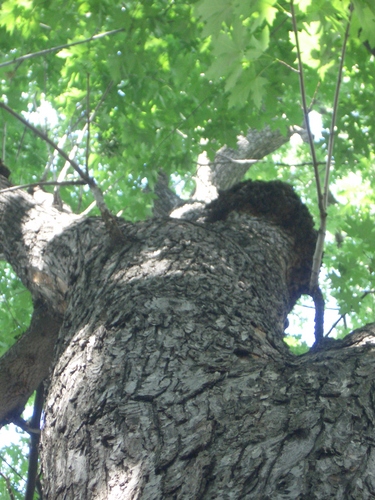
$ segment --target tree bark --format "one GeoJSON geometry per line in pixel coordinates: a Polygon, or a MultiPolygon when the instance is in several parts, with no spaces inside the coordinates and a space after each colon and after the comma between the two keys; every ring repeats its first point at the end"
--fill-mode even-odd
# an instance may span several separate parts
{"type": "Polygon", "coordinates": [[[190,220],[159,218],[136,224],[120,223],[126,242],[115,246],[100,218],[83,219],[36,206],[27,194],[0,193],[0,224],[1,250],[38,301],[62,319],[46,394],[45,421],[42,436],[42,461],[45,495],[48,499],[221,499],[372,498],[375,493],[373,437],[374,433],[374,325],[370,325],[342,341],[330,343],[297,359],[289,352],[283,341],[285,319],[299,296],[307,290],[316,236],[310,215],[289,186],[279,182],[268,183],[250,182],[234,187],[206,209],[190,214],[190,220]]]}
{"type": "Polygon", "coordinates": [[[268,126],[261,130],[253,129],[248,130],[246,136],[238,135],[237,150],[224,146],[217,151],[214,162],[210,165],[211,175],[211,183],[219,190],[224,190],[228,189],[242,180],[245,174],[255,160],[259,160],[272,153],[288,142],[292,134],[301,130],[300,127],[292,127],[283,133],[279,130],[273,130],[268,126]]]}
{"type": "MultiPolygon", "coordinates": [[[[190,201],[203,204],[208,203],[217,197],[219,191],[226,190],[241,181],[252,164],[277,150],[289,141],[292,134],[297,133],[302,135],[305,131],[301,127],[295,126],[291,127],[283,133],[279,130],[272,130],[268,126],[261,130],[253,129],[248,130],[246,136],[238,135],[237,150],[224,146],[219,149],[211,163],[205,151],[198,158],[196,175],[194,176],[195,184],[195,190],[190,201]]],[[[157,195],[154,204],[153,215],[157,217],[170,215],[173,210],[184,205],[178,212],[179,216],[191,208],[168,188],[168,177],[161,171],[153,192],[157,195]]]]}

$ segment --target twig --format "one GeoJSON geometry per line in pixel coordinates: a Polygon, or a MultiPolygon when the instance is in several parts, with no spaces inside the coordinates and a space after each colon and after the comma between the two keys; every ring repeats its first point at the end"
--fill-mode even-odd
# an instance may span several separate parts
{"type": "Polygon", "coordinates": [[[318,286],[319,275],[323,254],[326,231],[327,208],[328,204],[330,168],[331,168],[336,122],[338,108],[340,87],[341,85],[346,48],[349,34],[353,9],[352,3],[350,6],[350,14],[348,20],[343,42],[335,92],[332,117],[330,129],[330,133],[328,147],[324,184],[324,193],[322,201],[322,209],[320,209],[320,225],[313,261],[313,265],[310,282],[310,290],[314,290],[314,288],[318,286]]]}
{"type": "Polygon", "coordinates": [[[341,320],[344,319],[347,313],[343,313],[333,324],[326,334],[325,337],[328,337],[330,334],[336,327],[341,320]]]}
{"type": "Polygon", "coordinates": [[[306,127],[313,165],[317,192],[319,213],[320,213],[320,228],[318,233],[318,237],[314,255],[312,271],[310,279],[309,293],[314,301],[315,309],[315,327],[314,334],[317,345],[323,337],[324,329],[324,299],[318,283],[320,267],[320,262],[317,271],[317,275],[315,280],[313,280],[313,274],[316,267],[315,256],[317,253],[318,243],[325,240],[318,239],[321,233],[322,227],[325,227],[326,219],[327,215],[324,206],[317,159],[315,149],[313,136],[311,130],[309,118],[309,110],[307,105],[306,94],[301,53],[299,42],[297,24],[293,0],[290,1],[291,9],[292,21],[295,38],[298,62],[300,89],[304,118],[304,122],[306,127]]]}
{"type": "Polygon", "coordinates": [[[309,111],[306,99],[306,92],[301,54],[299,42],[297,24],[293,0],[291,0],[291,10],[293,29],[295,37],[298,63],[300,90],[305,124],[309,142],[315,176],[319,210],[322,215],[323,209],[323,198],[318,168],[318,163],[316,155],[313,137],[311,130],[309,118],[309,111]]]}
{"type": "MultiPolygon", "coordinates": [[[[345,320],[346,315],[350,313],[348,312],[344,312],[346,313],[341,314],[339,318],[335,321],[327,333],[326,333],[325,337],[329,336],[329,335],[341,320],[345,320]]],[[[364,291],[360,298],[360,300],[363,300],[367,295],[371,294],[375,294],[375,290],[367,290],[365,291],[364,291]]],[[[347,327],[345,323],[345,328],[347,327]]]]}
{"type": "Polygon", "coordinates": [[[15,497],[13,493],[11,483],[9,478],[4,474],[0,471],[0,476],[3,477],[4,480],[6,484],[6,488],[7,488],[10,500],[15,500],[15,497]]]}
{"type": "Polygon", "coordinates": [[[217,157],[218,156],[220,156],[233,163],[238,164],[253,164],[259,162],[259,159],[235,159],[228,156],[222,153],[218,153],[217,157]]]}
{"type": "Polygon", "coordinates": [[[103,194],[97,185],[94,179],[85,173],[73,159],[72,159],[45,134],[39,130],[4,103],[0,101],[0,107],[8,111],[11,115],[15,117],[22,123],[31,130],[40,138],[56,149],[63,158],[70,163],[70,164],[83,180],[89,187],[106,226],[112,239],[116,242],[121,242],[124,238],[120,229],[117,224],[117,219],[110,211],[106,205],[104,199],[103,194]]]}
{"type": "Polygon", "coordinates": [[[330,169],[332,160],[337,115],[338,109],[340,89],[342,80],[344,62],[351,23],[352,14],[353,10],[353,4],[349,6],[350,12],[344,37],[342,48],[335,92],[332,116],[329,137],[327,157],[327,162],[325,175],[324,188],[324,208],[326,209],[328,204],[329,184],[330,169]]]}
{"type": "Polygon", "coordinates": [[[6,149],[6,145],[7,127],[7,123],[5,120],[3,127],[2,147],[2,151],[1,158],[4,162],[5,161],[6,149]]]}
{"type": "Polygon", "coordinates": [[[87,80],[86,105],[87,123],[86,121],[87,128],[86,149],[86,173],[88,176],[89,170],[89,165],[90,143],[90,125],[91,121],[90,116],[90,75],[91,74],[87,73],[87,80]]]}
{"type": "Polygon", "coordinates": [[[84,172],[74,160],[70,159],[68,155],[43,132],[38,129],[31,124],[20,115],[4,103],[0,101],[0,108],[4,109],[9,113],[16,118],[28,128],[33,131],[33,133],[46,142],[56,150],[65,160],[69,162],[74,169],[86,183],[90,185],[95,182],[84,172]]]}
{"type": "Polygon", "coordinates": [[[289,69],[294,72],[299,73],[299,70],[293,67],[284,61],[277,58],[276,57],[276,61],[285,66],[289,69]]]}
{"type": "MultiPolygon", "coordinates": [[[[32,433],[30,436],[30,442],[29,461],[27,481],[26,487],[25,500],[33,500],[34,496],[38,466],[39,445],[40,437],[40,433],[32,433]]],[[[30,423],[30,427],[40,429],[40,421],[44,399],[44,390],[43,383],[41,383],[36,391],[33,414],[30,423]]]]}
{"type": "Polygon", "coordinates": [[[123,28],[114,30],[95,35],[89,38],[82,40],[62,45],[54,47],[33,53],[28,54],[0,64],[0,68],[13,64],[19,63],[29,59],[50,53],[81,44],[87,43],[99,39],[103,37],[112,35],[126,30],[123,28]]]}
{"type": "Polygon", "coordinates": [[[311,101],[309,108],[309,112],[311,111],[316,100],[316,99],[320,85],[320,81],[318,81],[318,83],[314,92],[314,94],[311,101]]]}
{"type": "MultiPolygon", "coordinates": [[[[78,135],[74,145],[69,154],[69,159],[74,159],[75,156],[78,149],[78,146],[81,142],[87,129],[87,121],[84,126],[78,135]]],[[[94,110],[91,114],[89,118],[90,123],[93,121],[100,107],[104,101],[111,89],[113,85],[113,80],[108,85],[101,98],[94,110]]],[[[59,174],[57,179],[59,182],[63,181],[65,177],[71,161],[67,161],[59,174]]]]}
{"type": "MultiPolygon", "coordinates": [[[[302,162],[300,163],[292,163],[292,167],[311,166],[312,164],[312,162],[302,162]]],[[[274,164],[278,166],[285,166],[290,167],[291,165],[291,163],[275,162],[274,164]]],[[[321,161],[316,163],[319,165],[326,165],[326,162],[321,161]]]]}
{"type": "Polygon", "coordinates": [[[210,98],[210,96],[207,96],[182,120],[159,142],[155,150],[159,149],[164,142],[177,131],[179,127],[185,123],[190,117],[194,115],[197,110],[202,106],[204,102],[210,98]]]}
{"type": "MultiPolygon", "coordinates": [[[[92,123],[100,107],[104,101],[111,89],[113,85],[113,81],[110,81],[102,96],[94,110],[89,116],[88,120],[78,135],[74,145],[69,154],[69,159],[74,159],[78,149],[78,147],[82,140],[87,129],[88,123],[92,123]]],[[[70,165],[70,162],[66,161],[58,176],[57,181],[61,182],[65,179],[68,169],[70,165]]],[[[59,187],[58,184],[54,190],[54,200],[59,200],[59,187]]],[[[86,161],[86,171],[87,175],[89,175],[88,171],[87,160],[86,161]]],[[[67,135],[65,133],[65,138],[67,135]]]]}
{"type": "MultiPolygon", "coordinates": [[[[43,181],[47,179],[51,168],[55,160],[55,159],[58,155],[58,151],[55,149],[49,154],[49,158],[44,169],[44,171],[41,177],[42,182],[43,181]]],[[[68,134],[65,133],[59,140],[57,144],[59,148],[64,149],[63,148],[68,137],[68,134]]]]}
{"type": "Polygon", "coordinates": [[[23,476],[5,459],[4,455],[0,455],[0,460],[2,460],[13,473],[16,476],[22,481],[25,482],[25,480],[23,476]]]}
{"type": "Polygon", "coordinates": [[[41,186],[67,186],[84,185],[87,183],[86,182],[82,180],[77,180],[79,181],[64,181],[60,182],[56,181],[41,181],[39,182],[20,185],[14,186],[0,190],[0,194],[13,191],[41,186]]]}
{"type": "Polygon", "coordinates": [[[16,155],[15,159],[18,160],[19,156],[20,156],[23,144],[24,139],[26,134],[27,127],[24,127],[23,130],[22,135],[18,143],[18,146],[16,155]]]}

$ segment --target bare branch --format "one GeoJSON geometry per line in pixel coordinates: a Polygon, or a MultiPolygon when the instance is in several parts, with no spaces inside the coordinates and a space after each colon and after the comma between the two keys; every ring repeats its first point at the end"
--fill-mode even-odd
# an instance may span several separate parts
{"type": "Polygon", "coordinates": [[[61,181],[63,182],[55,181],[42,181],[34,183],[19,185],[14,186],[0,190],[0,194],[17,190],[30,188],[42,186],[65,186],[84,185],[87,183],[86,182],[82,180],[77,180],[79,181],[61,181]]]}
{"type": "MultiPolygon", "coordinates": [[[[84,126],[78,135],[78,136],[73,147],[68,155],[70,159],[74,159],[75,156],[78,149],[78,145],[82,142],[84,135],[87,130],[87,121],[84,126]]],[[[99,102],[91,114],[89,118],[89,122],[92,123],[100,107],[104,101],[111,89],[113,85],[113,80],[108,85],[101,98],[99,102]]],[[[58,176],[58,181],[60,182],[64,180],[70,164],[70,161],[67,161],[58,176]]]]}
{"type": "Polygon", "coordinates": [[[70,159],[68,155],[43,132],[38,129],[26,120],[3,102],[0,102],[0,108],[4,109],[9,113],[16,118],[28,128],[33,131],[33,133],[46,142],[56,150],[65,160],[69,162],[74,169],[86,183],[90,185],[94,182],[79,166],[74,160],[70,159]]]}
{"type": "Polygon", "coordinates": [[[309,142],[313,164],[315,176],[318,199],[319,210],[322,217],[323,209],[323,205],[322,203],[323,199],[318,168],[318,163],[316,155],[313,137],[310,126],[309,117],[309,111],[306,99],[306,90],[304,80],[303,68],[297,28],[296,18],[293,0],[291,0],[291,9],[293,29],[295,37],[299,72],[300,90],[305,124],[309,142]]]}
{"type": "MultiPolygon", "coordinates": [[[[345,321],[346,316],[349,314],[349,311],[347,311],[340,315],[339,317],[333,324],[329,330],[325,335],[327,337],[336,327],[341,320],[344,320],[345,325],[344,323],[345,328],[347,328],[345,321]]],[[[363,300],[367,295],[371,294],[375,294],[375,290],[365,290],[361,296],[360,295],[360,300],[363,300]]]]}
{"type": "Polygon", "coordinates": [[[351,22],[353,7],[351,3],[350,9],[350,13],[347,24],[342,47],[340,63],[337,78],[333,107],[332,119],[331,122],[326,165],[324,184],[324,193],[322,201],[322,210],[319,205],[321,217],[320,225],[316,247],[313,259],[313,265],[310,283],[310,290],[313,290],[318,285],[319,275],[323,254],[324,244],[326,232],[326,224],[329,189],[329,181],[333,150],[336,122],[339,99],[339,95],[342,78],[344,61],[351,22]]]}
{"type": "Polygon", "coordinates": [[[34,132],[35,135],[42,139],[54,148],[69,163],[89,187],[91,192],[92,193],[105,224],[111,236],[115,241],[119,241],[123,239],[123,236],[117,224],[117,219],[110,211],[106,205],[104,199],[103,194],[93,178],[86,174],[74,160],[70,158],[68,154],[67,154],[46,135],[31,124],[21,116],[4,103],[0,101],[0,108],[3,108],[27,127],[34,132]]]}
{"type": "Polygon", "coordinates": [[[319,173],[318,164],[314,143],[314,139],[311,131],[309,117],[309,110],[307,105],[306,94],[301,53],[299,42],[297,24],[293,0],[290,3],[291,8],[292,22],[295,38],[298,62],[300,89],[305,125],[307,131],[314,171],[320,217],[320,226],[313,261],[313,266],[310,279],[309,292],[314,301],[315,309],[315,331],[314,329],[315,341],[317,344],[322,340],[324,329],[324,299],[321,291],[319,287],[319,275],[321,259],[317,262],[316,256],[320,256],[320,241],[322,246],[324,242],[327,212],[324,206],[319,173]]]}
{"type": "Polygon", "coordinates": [[[235,159],[228,156],[220,152],[217,155],[217,156],[222,157],[233,163],[238,164],[247,165],[251,165],[260,161],[259,159],[235,159]]]}
{"type": "Polygon", "coordinates": [[[6,484],[6,488],[7,488],[10,500],[15,500],[15,497],[13,493],[10,479],[4,474],[0,471],[0,476],[3,477],[4,480],[6,484]]]}
{"type": "Polygon", "coordinates": [[[289,69],[294,72],[299,73],[299,70],[293,67],[284,61],[277,58],[276,57],[276,61],[285,66],[289,69]]]}
{"type": "Polygon", "coordinates": [[[3,129],[2,147],[2,152],[1,157],[4,162],[5,160],[6,150],[6,146],[7,128],[7,124],[8,123],[4,122],[3,129]]]}
{"type": "Polygon", "coordinates": [[[54,47],[33,53],[28,54],[0,64],[0,68],[13,64],[20,63],[26,60],[43,55],[54,52],[77,45],[91,42],[104,37],[119,33],[125,31],[124,28],[114,30],[95,35],[87,39],[82,40],[62,45],[54,47]]]}
{"type": "Polygon", "coordinates": [[[86,149],[86,173],[88,176],[89,170],[89,164],[90,142],[90,122],[91,124],[90,115],[90,75],[91,74],[87,73],[87,80],[86,105],[87,123],[86,121],[87,128],[86,149]]]}
{"type": "MultiPolygon", "coordinates": [[[[39,446],[40,436],[40,432],[34,432],[30,434],[30,443],[28,472],[25,496],[25,500],[33,500],[36,483],[38,467],[39,446]]],[[[33,414],[31,419],[30,426],[34,429],[40,430],[40,421],[43,407],[44,397],[44,387],[43,382],[38,387],[36,391],[33,414]]]]}
{"type": "Polygon", "coordinates": [[[352,14],[353,10],[353,4],[351,4],[349,8],[350,8],[350,13],[347,24],[343,42],[338,73],[334,99],[332,116],[330,130],[328,147],[327,158],[327,162],[325,175],[324,188],[324,200],[323,198],[324,209],[327,209],[328,202],[329,188],[329,182],[330,170],[332,159],[337,115],[338,109],[340,89],[342,80],[344,62],[351,23],[352,14]]]}

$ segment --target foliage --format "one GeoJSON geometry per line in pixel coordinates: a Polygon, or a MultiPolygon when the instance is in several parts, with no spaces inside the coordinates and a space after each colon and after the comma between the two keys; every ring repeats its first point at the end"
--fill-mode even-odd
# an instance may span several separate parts
{"type": "Polygon", "coordinates": [[[10,266],[4,262],[0,262],[0,288],[1,292],[0,299],[1,306],[0,327],[0,332],[7,332],[7,335],[2,335],[0,339],[0,356],[4,353],[16,339],[19,336],[24,332],[29,323],[30,316],[32,311],[32,307],[30,294],[15,275],[10,266]]]}
{"type": "MultiPolygon", "coordinates": [[[[68,152],[77,146],[76,159],[96,180],[105,193],[106,202],[114,213],[120,212],[131,221],[150,216],[154,196],[151,190],[161,169],[174,179],[182,179],[187,190],[191,186],[197,155],[205,148],[211,157],[222,144],[235,145],[237,135],[251,127],[261,128],[268,125],[285,133],[290,125],[303,125],[295,44],[289,2],[272,0],[233,1],[229,0],[200,0],[187,3],[176,0],[135,1],[99,0],[47,0],[5,0],[0,6],[0,80],[2,101],[44,131],[68,152]],[[18,57],[41,52],[45,53],[16,62],[18,57]],[[88,117],[94,113],[87,132],[88,117]]],[[[369,0],[355,0],[342,82],[330,190],[334,198],[328,210],[328,235],[324,258],[326,294],[334,298],[348,328],[340,326],[342,334],[364,322],[373,321],[375,257],[374,250],[375,235],[373,227],[375,188],[374,156],[375,114],[373,104],[374,87],[375,7],[369,0]]],[[[351,5],[348,0],[295,0],[295,4],[305,77],[305,88],[309,107],[321,115],[323,122],[322,137],[316,137],[317,160],[325,162],[327,154],[327,143],[337,77],[338,62],[351,5]]],[[[57,180],[65,163],[49,146],[1,109],[3,159],[12,170],[12,182],[21,184],[42,180],[57,180]]],[[[316,192],[308,144],[294,142],[251,168],[247,176],[267,180],[277,178],[291,182],[314,214],[318,217],[316,192]]],[[[31,310],[30,298],[7,265],[1,265],[0,294],[2,307],[0,348],[3,352],[26,327],[31,310]]],[[[88,208],[93,215],[91,192],[85,187],[61,187],[62,199],[78,213],[88,208]]],[[[78,179],[70,167],[63,178],[69,180],[78,179]]]]}
{"type": "Polygon", "coordinates": [[[285,342],[293,353],[296,355],[301,355],[305,353],[309,350],[309,347],[306,342],[302,341],[302,336],[303,335],[300,334],[293,336],[286,336],[285,338],[285,342]]]}
{"type": "Polygon", "coordinates": [[[0,455],[0,471],[2,475],[0,482],[0,498],[10,498],[9,487],[15,499],[20,500],[24,499],[24,491],[26,480],[28,463],[25,454],[25,450],[27,447],[27,438],[21,435],[18,438],[17,443],[2,447],[0,455]],[[4,475],[7,479],[7,482],[4,477],[4,475]]]}

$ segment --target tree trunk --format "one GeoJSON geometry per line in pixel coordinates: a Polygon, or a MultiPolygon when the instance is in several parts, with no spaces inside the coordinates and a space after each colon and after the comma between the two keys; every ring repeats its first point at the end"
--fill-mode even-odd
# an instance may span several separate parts
{"type": "Polygon", "coordinates": [[[120,223],[127,243],[115,246],[99,218],[83,219],[36,206],[27,194],[10,192],[0,194],[0,249],[39,302],[62,321],[46,394],[45,421],[42,436],[42,462],[45,496],[49,499],[283,499],[372,498],[375,493],[374,460],[374,387],[375,359],[372,345],[374,334],[371,325],[340,342],[333,342],[297,358],[290,353],[282,340],[285,320],[298,297],[307,291],[316,236],[310,215],[289,186],[281,183],[248,182],[234,187],[207,208],[186,220],[162,218],[136,224],[120,223]]]}

